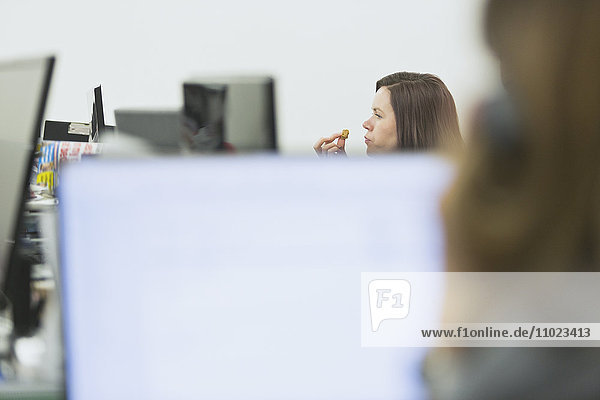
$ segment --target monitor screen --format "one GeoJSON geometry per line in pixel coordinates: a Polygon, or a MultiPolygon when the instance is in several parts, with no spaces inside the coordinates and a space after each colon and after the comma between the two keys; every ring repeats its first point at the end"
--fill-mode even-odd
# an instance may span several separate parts
{"type": "Polygon", "coordinates": [[[181,140],[181,127],[182,119],[180,110],[159,110],[127,109],[116,109],[115,114],[116,127],[119,133],[124,133],[141,139],[158,151],[165,152],[176,152],[180,151],[182,147],[181,140]]]}
{"type": "Polygon", "coordinates": [[[372,271],[440,271],[443,267],[443,242],[438,201],[453,173],[449,164],[431,156],[405,155],[391,158],[330,161],[264,156],[142,159],[138,160],[85,160],[75,168],[68,166],[63,172],[59,194],[66,371],[68,399],[146,399],[423,399],[427,395],[421,377],[421,362],[426,349],[361,347],[361,273],[372,271]]]}
{"type": "Polygon", "coordinates": [[[112,131],[114,127],[106,125],[104,113],[104,104],[102,94],[102,90],[101,86],[96,86],[93,91],[92,117],[91,124],[91,135],[93,141],[98,141],[103,133],[107,131],[112,131]]]}
{"type": "Polygon", "coordinates": [[[184,113],[193,132],[188,139],[191,149],[200,151],[213,150],[225,150],[231,152],[268,152],[277,150],[276,136],[275,89],[275,79],[267,76],[240,76],[218,77],[196,78],[185,82],[183,86],[184,98],[184,113]]]}
{"type": "Polygon", "coordinates": [[[44,109],[54,62],[53,57],[0,63],[0,205],[0,275],[0,282],[4,282],[15,241],[31,171],[35,149],[40,133],[44,109]]]}

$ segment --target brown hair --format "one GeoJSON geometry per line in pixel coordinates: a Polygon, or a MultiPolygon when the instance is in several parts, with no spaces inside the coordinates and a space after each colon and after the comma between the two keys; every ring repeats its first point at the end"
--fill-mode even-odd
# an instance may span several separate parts
{"type": "Polygon", "coordinates": [[[498,56],[507,89],[521,118],[517,145],[510,158],[504,157],[486,124],[477,124],[473,133],[457,178],[444,203],[449,269],[456,270],[518,271],[523,270],[546,271],[600,269],[600,263],[600,92],[600,2],[596,0],[567,1],[561,0],[490,0],[487,9],[487,37],[492,49],[498,56]]]}
{"type": "Polygon", "coordinates": [[[441,146],[462,144],[455,104],[452,96],[445,84],[436,75],[408,72],[398,72],[384,77],[376,82],[376,91],[385,86],[390,91],[391,104],[395,114],[399,150],[423,150],[435,148],[441,146]]]}

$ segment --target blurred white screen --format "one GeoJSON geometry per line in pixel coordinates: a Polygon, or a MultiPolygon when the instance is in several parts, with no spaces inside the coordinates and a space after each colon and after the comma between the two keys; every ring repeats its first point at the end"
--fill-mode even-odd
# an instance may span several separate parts
{"type": "Polygon", "coordinates": [[[64,171],[60,189],[63,294],[67,359],[67,387],[70,400],[117,399],[419,399],[427,396],[420,377],[420,363],[426,349],[361,348],[361,271],[441,271],[443,262],[443,241],[437,203],[453,172],[447,163],[429,156],[401,156],[392,158],[330,161],[273,157],[160,159],[140,161],[87,160],[64,171]]]}

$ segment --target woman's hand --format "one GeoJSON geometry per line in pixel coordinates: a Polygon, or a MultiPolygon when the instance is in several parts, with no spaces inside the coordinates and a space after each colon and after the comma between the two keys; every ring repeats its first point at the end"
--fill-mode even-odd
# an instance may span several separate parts
{"type": "Polygon", "coordinates": [[[340,156],[346,156],[345,149],[345,140],[341,132],[332,135],[328,137],[324,137],[319,140],[313,147],[315,151],[319,157],[340,156]]]}

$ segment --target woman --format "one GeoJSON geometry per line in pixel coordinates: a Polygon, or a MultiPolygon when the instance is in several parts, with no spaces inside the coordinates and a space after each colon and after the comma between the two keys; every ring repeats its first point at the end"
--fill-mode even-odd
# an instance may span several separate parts
{"type": "MultiPolygon", "coordinates": [[[[395,152],[400,150],[405,151],[429,150],[445,146],[459,145],[463,142],[460,134],[455,104],[452,96],[444,83],[435,75],[407,72],[399,72],[384,77],[377,82],[375,94],[372,105],[372,116],[361,125],[367,130],[365,137],[368,155],[395,152]]],[[[314,150],[319,156],[338,155],[345,155],[345,140],[339,132],[331,136],[322,138],[314,145],[314,150]]]]}

